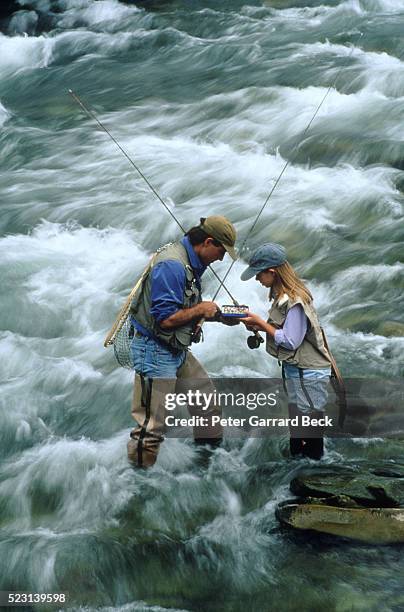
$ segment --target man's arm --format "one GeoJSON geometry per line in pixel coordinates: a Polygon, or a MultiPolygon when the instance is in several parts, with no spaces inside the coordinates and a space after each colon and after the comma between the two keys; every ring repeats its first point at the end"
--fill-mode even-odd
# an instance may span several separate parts
{"type": "Polygon", "coordinates": [[[160,327],[163,329],[171,329],[179,327],[195,320],[199,320],[203,318],[213,318],[219,307],[213,302],[205,301],[207,302],[201,302],[193,307],[180,309],[168,318],[160,322],[160,327]]]}
{"type": "Polygon", "coordinates": [[[152,269],[151,276],[151,308],[150,312],[154,319],[159,323],[172,315],[182,307],[186,280],[186,276],[184,268],[180,261],[173,260],[166,260],[159,263],[152,269]]]}
{"type": "Polygon", "coordinates": [[[166,260],[156,265],[152,270],[151,283],[151,296],[152,300],[151,313],[162,329],[173,329],[189,323],[190,321],[213,317],[216,313],[218,309],[217,305],[212,302],[202,302],[190,308],[183,308],[183,299],[186,280],[186,275],[182,263],[175,260],[166,260]]]}

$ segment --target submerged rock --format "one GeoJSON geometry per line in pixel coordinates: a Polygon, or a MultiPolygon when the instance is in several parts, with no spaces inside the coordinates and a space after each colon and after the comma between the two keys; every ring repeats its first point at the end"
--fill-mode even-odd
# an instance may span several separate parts
{"type": "Polygon", "coordinates": [[[366,542],[379,544],[404,542],[404,467],[396,464],[380,465],[361,467],[340,466],[302,470],[290,483],[290,490],[300,498],[281,503],[276,510],[277,518],[283,523],[297,529],[310,530],[346,537],[366,542]]]}
{"type": "Polygon", "coordinates": [[[397,321],[383,321],[379,326],[377,331],[378,333],[387,337],[404,337],[404,323],[397,321]]]}
{"type": "Polygon", "coordinates": [[[298,529],[309,530],[345,537],[365,542],[377,544],[384,544],[404,542],[404,509],[390,508],[348,508],[312,503],[285,502],[278,506],[276,514],[279,520],[283,523],[298,529]]]}

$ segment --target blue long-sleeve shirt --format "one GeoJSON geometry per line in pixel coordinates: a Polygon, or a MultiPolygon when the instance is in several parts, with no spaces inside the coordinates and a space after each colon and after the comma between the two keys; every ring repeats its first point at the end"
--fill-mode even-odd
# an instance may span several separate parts
{"type": "MultiPolygon", "coordinates": [[[[183,307],[183,301],[186,282],[186,274],[183,264],[177,260],[164,260],[152,268],[151,275],[151,307],[150,312],[157,322],[163,321],[183,307]]],[[[200,285],[200,279],[206,268],[194,250],[187,236],[184,236],[180,241],[186,249],[189,259],[195,275],[196,282],[200,285]]],[[[153,334],[142,326],[136,321],[133,321],[137,330],[146,336],[153,337],[153,334]]]]}
{"type": "Polygon", "coordinates": [[[302,342],[306,334],[308,325],[307,321],[307,317],[301,304],[295,304],[288,312],[282,328],[275,331],[274,339],[276,344],[291,350],[296,350],[302,342]]]}

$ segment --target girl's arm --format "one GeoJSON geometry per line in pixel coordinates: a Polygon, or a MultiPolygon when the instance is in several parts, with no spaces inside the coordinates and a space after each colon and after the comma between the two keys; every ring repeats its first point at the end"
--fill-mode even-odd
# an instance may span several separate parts
{"type": "Polygon", "coordinates": [[[281,329],[277,329],[274,335],[274,339],[276,344],[290,350],[296,350],[302,343],[307,331],[308,321],[303,308],[300,304],[295,304],[289,311],[287,315],[283,326],[281,329]]]}

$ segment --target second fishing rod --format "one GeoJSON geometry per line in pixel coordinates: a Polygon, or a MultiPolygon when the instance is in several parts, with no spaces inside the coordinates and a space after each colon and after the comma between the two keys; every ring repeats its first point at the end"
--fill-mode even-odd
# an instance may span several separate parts
{"type": "MultiPolygon", "coordinates": [[[[347,57],[346,61],[340,67],[333,81],[329,86],[316,108],[313,114],[305,128],[301,136],[296,142],[293,148],[290,156],[284,164],[280,172],[255,218],[245,237],[240,249],[238,251],[238,256],[241,257],[249,239],[270,199],[287,169],[289,165],[295,161],[299,147],[332,89],[336,87],[337,82],[341,74],[347,65],[352,55],[355,48],[352,43],[350,52],[347,57]]],[[[255,331],[247,340],[248,347],[252,349],[258,348],[263,341],[262,337],[255,331]]],[[[219,283],[219,285],[213,297],[213,301],[215,301],[222,287],[225,288],[224,284],[234,264],[233,260],[223,278],[219,283]]],[[[198,325],[202,331],[203,320],[198,325]]],[[[358,39],[364,35],[359,31],[358,39]]]]}

